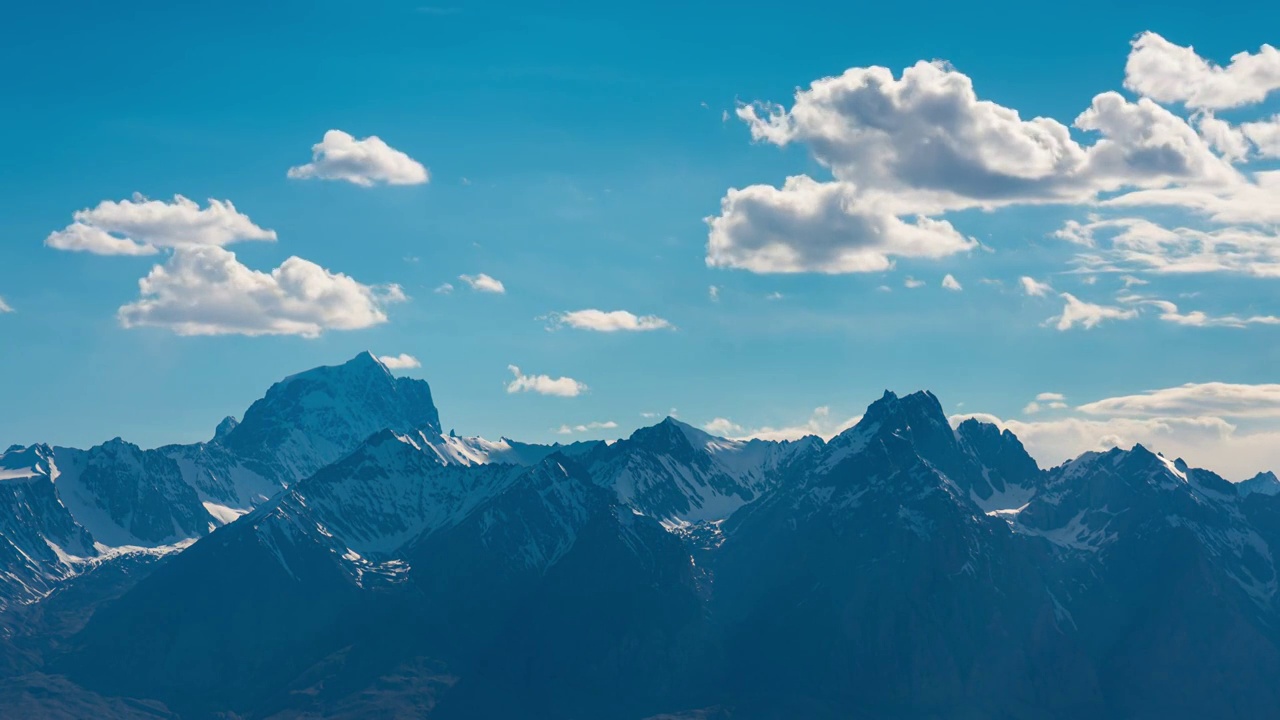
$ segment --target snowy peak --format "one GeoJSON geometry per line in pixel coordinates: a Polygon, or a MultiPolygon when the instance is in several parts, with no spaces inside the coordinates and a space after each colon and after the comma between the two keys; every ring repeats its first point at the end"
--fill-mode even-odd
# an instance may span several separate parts
{"type": "Polygon", "coordinates": [[[632,445],[653,453],[670,455],[686,462],[691,460],[701,435],[710,440],[709,435],[671,417],[667,418],[655,425],[637,429],[626,441],[632,445]]]}
{"type": "Polygon", "coordinates": [[[17,445],[11,446],[0,458],[0,481],[19,480],[37,478],[43,478],[47,479],[51,477],[53,451],[49,446],[42,444],[37,444],[27,447],[17,445]]]}
{"type": "Polygon", "coordinates": [[[116,438],[86,451],[70,448],[54,448],[54,457],[57,471],[54,478],[60,498],[79,523],[89,530],[96,540],[110,547],[130,546],[157,547],[200,536],[210,531],[212,518],[203,506],[197,493],[185,480],[177,463],[159,451],[145,451],[133,444],[116,438]]]}
{"type": "Polygon", "coordinates": [[[251,405],[241,422],[224,435],[220,442],[241,456],[255,459],[287,484],[305,477],[349,452],[372,433],[385,429],[408,433],[421,430],[435,435],[440,433],[439,417],[428,384],[423,380],[395,377],[371,353],[365,352],[341,365],[319,367],[289,377],[271,387],[264,397],[251,405]]]}
{"type": "Polygon", "coordinates": [[[675,527],[722,520],[778,485],[799,461],[821,446],[821,439],[809,438],[791,442],[729,440],[712,435],[670,417],[653,426],[639,429],[627,438],[583,457],[598,484],[613,489],[622,503],[636,512],[675,527]]]}

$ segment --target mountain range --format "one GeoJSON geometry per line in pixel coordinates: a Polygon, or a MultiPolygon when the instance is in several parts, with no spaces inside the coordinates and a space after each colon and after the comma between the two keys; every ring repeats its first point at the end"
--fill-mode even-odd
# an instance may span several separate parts
{"type": "Polygon", "coordinates": [[[1280,582],[1272,546],[1280,550],[1280,480],[1268,472],[1238,484],[1139,446],[1087,454],[1043,470],[1011,432],[971,419],[952,425],[932,393],[885,394],[839,436],[782,441],[721,439],[670,417],[614,442],[539,445],[445,434],[427,382],[394,375],[370,353],[283,379],[237,419],[223,419],[208,442],[143,449],[117,438],[87,450],[41,445],[10,447],[0,462],[0,708],[5,716],[40,718],[685,718],[1280,718],[1280,582]]]}

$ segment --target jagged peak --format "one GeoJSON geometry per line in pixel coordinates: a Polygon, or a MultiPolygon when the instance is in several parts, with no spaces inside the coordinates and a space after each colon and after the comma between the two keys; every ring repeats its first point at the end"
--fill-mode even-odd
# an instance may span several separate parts
{"type": "Polygon", "coordinates": [[[882,416],[895,413],[903,413],[914,416],[915,418],[926,417],[931,420],[946,420],[941,404],[935,395],[926,390],[921,390],[902,396],[886,389],[881,398],[869,405],[863,419],[874,416],[882,416]]]}
{"type": "Polygon", "coordinates": [[[0,457],[0,470],[10,471],[5,474],[12,478],[23,477],[13,472],[27,470],[31,472],[31,476],[47,476],[49,472],[49,461],[54,453],[48,444],[38,443],[28,446],[24,446],[16,444],[9,447],[0,457]]]}
{"type": "Polygon", "coordinates": [[[117,436],[102,443],[96,448],[91,448],[91,451],[96,449],[98,450],[114,452],[127,451],[139,451],[142,449],[137,445],[125,440],[121,436],[117,436]]]}
{"type": "Polygon", "coordinates": [[[224,438],[238,426],[239,422],[235,416],[228,416],[219,422],[215,429],[213,440],[215,442],[222,440],[224,438]]]}
{"type": "Polygon", "coordinates": [[[1263,471],[1251,478],[1239,483],[1236,487],[1240,495],[1258,494],[1270,496],[1280,494],[1280,480],[1273,471],[1263,471]]]}
{"type": "Polygon", "coordinates": [[[831,441],[837,445],[858,437],[866,437],[879,432],[897,432],[909,427],[924,426],[917,429],[933,427],[952,432],[940,402],[931,392],[923,390],[900,396],[886,388],[881,398],[870,404],[858,423],[839,434],[831,441]]]}

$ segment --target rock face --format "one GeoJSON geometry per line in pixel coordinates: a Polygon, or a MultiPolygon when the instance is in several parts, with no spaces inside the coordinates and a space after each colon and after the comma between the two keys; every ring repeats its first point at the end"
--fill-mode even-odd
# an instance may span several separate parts
{"type": "Polygon", "coordinates": [[[1140,447],[1087,454],[1056,468],[1041,470],[1012,433],[970,419],[952,428],[933,394],[883,395],[856,425],[828,441],[813,437],[787,443],[720,439],[670,418],[616,442],[544,446],[443,435],[425,383],[394,378],[368,357],[302,374],[275,386],[238,424],[224,421],[211,443],[144,451],[119,441],[65,455],[76,482],[63,488],[58,452],[42,446],[10,450],[0,462],[0,497],[21,521],[0,520],[6,592],[25,592],[8,655],[0,700],[53,717],[89,707],[179,717],[682,718],[1246,718],[1274,716],[1280,701],[1280,588],[1273,548],[1280,547],[1280,498],[1266,475],[1239,485],[1140,447]],[[96,538],[127,539],[155,545],[182,537],[190,547],[127,569],[110,558],[138,557],[96,538]],[[235,510],[225,526],[195,513],[235,510]]]}

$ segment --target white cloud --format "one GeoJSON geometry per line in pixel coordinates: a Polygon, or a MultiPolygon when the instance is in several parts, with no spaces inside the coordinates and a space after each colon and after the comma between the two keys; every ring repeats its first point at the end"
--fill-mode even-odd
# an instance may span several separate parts
{"type": "Polygon", "coordinates": [[[1175,387],[1148,391],[1140,394],[1114,397],[1082,405],[1077,409],[1091,415],[1108,415],[1132,417],[1170,415],[1187,416],[1218,416],[1238,418],[1280,418],[1280,384],[1238,384],[1219,382],[1190,383],[1175,387]]]}
{"type": "Polygon", "coordinates": [[[433,291],[436,294],[449,294],[453,292],[454,286],[450,283],[446,282],[436,287],[433,291]]]}
{"type": "Polygon", "coordinates": [[[1125,288],[1129,288],[1135,286],[1140,286],[1149,284],[1149,281],[1130,275],[1123,275],[1119,278],[1124,284],[1125,288]]]}
{"type": "Polygon", "coordinates": [[[508,368],[515,377],[506,387],[508,393],[533,392],[538,394],[565,397],[575,397],[586,391],[588,387],[583,383],[568,377],[552,378],[547,375],[526,375],[521,372],[520,368],[509,364],[508,368]]]}
{"type": "Polygon", "coordinates": [[[719,302],[720,298],[720,287],[715,285],[710,285],[708,289],[708,293],[709,299],[713,302],[719,302]]]}
{"type": "Polygon", "coordinates": [[[421,367],[421,363],[416,357],[404,353],[394,356],[379,356],[378,360],[389,369],[408,369],[421,367]]]}
{"type": "Polygon", "coordinates": [[[1021,286],[1025,294],[1029,296],[1042,297],[1054,291],[1053,288],[1047,283],[1040,282],[1028,276],[1022,276],[1019,280],[1021,286]]]}
{"type": "Polygon", "coordinates": [[[1106,209],[1125,208],[1174,207],[1200,214],[1210,221],[1222,224],[1240,223],[1267,226],[1280,223],[1280,170],[1254,170],[1248,179],[1216,186],[1190,185],[1133,191],[1099,202],[1106,209]]]}
{"type": "Polygon", "coordinates": [[[925,285],[925,281],[918,280],[908,275],[904,280],[903,284],[906,289],[914,289],[922,287],[925,285]]]}
{"type": "Polygon", "coordinates": [[[851,68],[839,76],[820,79],[797,91],[790,108],[770,103],[743,105],[736,111],[757,141],[778,145],[803,144],[818,163],[830,170],[833,180],[824,183],[805,176],[789,178],[781,189],[762,184],[726,191],[719,216],[709,218],[707,265],[760,272],[864,273],[889,269],[895,257],[940,258],[979,246],[940,216],[951,211],[1044,203],[1085,204],[1099,202],[1106,207],[1175,205],[1216,217],[1280,217],[1280,181],[1258,171],[1246,176],[1233,166],[1245,133],[1198,115],[1197,126],[1146,97],[1131,101],[1116,92],[1100,92],[1071,124],[1090,139],[1085,145],[1072,138],[1069,126],[1048,117],[1024,118],[1014,109],[978,98],[970,78],[942,61],[921,62],[905,69],[898,78],[884,67],[851,68]]]}
{"type": "Polygon", "coordinates": [[[1240,132],[1250,143],[1258,155],[1264,158],[1280,158],[1280,115],[1276,115],[1266,120],[1243,123],[1240,127],[1240,132]]]}
{"type": "Polygon", "coordinates": [[[756,139],[782,145],[803,141],[818,162],[831,169],[835,179],[856,185],[897,214],[935,214],[944,210],[1034,202],[1085,201],[1099,192],[1133,185],[1162,186],[1172,179],[1220,179],[1232,177],[1232,172],[1185,121],[1147,99],[1130,102],[1114,91],[1099,94],[1073,124],[1082,131],[1097,131],[1101,137],[1089,147],[1074,142],[1066,125],[1049,118],[1022,119],[1017,111],[977,97],[970,78],[943,62],[918,62],[896,78],[884,67],[852,68],[840,76],[821,79],[798,91],[791,109],[768,104],[742,106],[738,112],[756,139]]]}
{"type": "Polygon", "coordinates": [[[1135,298],[1130,300],[1156,307],[1160,312],[1159,318],[1163,321],[1185,326],[1196,327],[1223,327],[1244,328],[1250,325],[1260,324],[1265,325],[1280,325],[1280,317],[1265,315],[1258,315],[1243,317],[1234,315],[1216,316],[1211,316],[1201,311],[1193,311],[1181,314],[1177,305],[1170,301],[1154,299],[1149,300],[1135,298]]]}
{"type": "Polygon", "coordinates": [[[1192,47],[1175,45],[1154,32],[1144,32],[1133,41],[1125,72],[1125,88],[1163,103],[1183,103],[1190,108],[1213,109],[1236,108],[1261,102],[1271,92],[1280,88],[1280,51],[1269,45],[1263,45],[1257,53],[1242,52],[1232,57],[1229,65],[1223,67],[1210,62],[1199,56],[1192,47]]]}
{"type": "Polygon", "coordinates": [[[0,297],[0,314],[13,313],[14,309],[5,301],[3,297],[0,297]]]}
{"type": "Polygon", "coordinates": [[[595,308],[555,314],[550,319],[558,326],[600,332],[615,332],[619,331],[636,332],[660,330],[674,328],[668,321],[660,317],[652,315],[639,316],[627,311],[602,311],[595,308]]]}
{"type": "Polygon", "coordinates": [[[953,275],[948,273],[944,277],[942,281],[941,286],[945,289],[953,291],[961,291],[963,288],[953,275]]]}
{"type": "Polygon", "coordinates": [[[613,421],[606,421],[602,422],[592,422],[583,424],[571,425],[562,425],[555,431],[559,434],[567,435],[577,433],[584,433],[597,430],[606,429],[614,429],[618,427],[617,423],[613,421]]]}
{"type": "Polygon", "coordinates": [[[1046,409],[1051,410],[1060,410],[1068,407],[1065,401],[1065,396],[1059,393],[1049,392],[1044,392],[1037,395],[1035,399],[1027,404],[1023,409],[1023,414],[1034,414],[1046,409]]]}
{"type": "Polygon", "coordinates": [[[743,432],[743,428],[739,425],[725,418],[717,417],[711,421],[703,425],[703,429],[714,435],[722,437],[728,437],[736,435],[743,432]]]}
{"type": "Polygon", "coordinates": [[[860,199],[853,185],[841,183],[820,183],[806,176],[792,176],[779,188],[758,184],[741,189],[730,189],[721,202],[721,214],[707,219],[710,228],[706,261],[710,267],[746,269],[758,273],[788,273],[813,272],[833,274],[882,271],[891,268],[895,257],[938,258],[972,250],[978,243],[960,234],[949,222],[921,216],[907,221],[860,199]]]}
{"type": "Polygon", "coordinates": [[[103,201],[93,208],[82,209],[73,214],[73,223],[62,230],[50,234],[45,241],[46,246],[62,250],[79,251],[102,255],[148,255],[157,253],[160,248],[175,248],[199,246],[221,246],[240,241],[274,241],[277,237],[275,231],[261,228],[247,216],[239,212],[231,202],[211,199],[205,208],[181,195],[175,195],[172,202],[152,200],[135,193],[132,199],[117,201],[103,201]]]}
{"type": "Polygon", "coordinates": [[[1242,161],[1250,154],[1250,142],[1242,130],[1221,119],[1216,118],[1211,112],[1206,111],[1201,113],[1194,119],[1195,125],[1201,135],[1211,147],[1229,161],[1235,163],[1242,161]]]}
{"type": "Polygon", "coordinates": [[[234,253],[219,247],[212,246],[178,247],[164,264],[154,266],[148,275],[139,281],[140,299],[118,309],[118,320],[125,327],[153,326],[167,328],[180,335],[298,335],[315,338],[327,330],[349,330],[365,328],[385,322],[384,305],[407,299],[398,285],[370,286],[297,257],[290,257],[269,273],[253,270],[238,262],[234,253]]]}
{"type": "Polygon", "coordinates": [[[1061,331],[1068,330],[1078,325],[1086,329],[1091,329],[1107,320],[1128,320],[1138,317],[1138,310],[1111,306],[1099,305],[1082,301],[1069,293],[1060,293],[1059,297],[1066,301],[1061,314],[1050,318],[1047,322],[1056,322],[1055,327],[1061,331]]]}
{"type": "Polygon", "coordinates": [[[458,277],[472,289],[481,292],[502,294],[505,293],[505,287],[502,282],[484,273],[480,273],[474,276],[463,274],[458,277]]]}
{"type": "Polygon", "coordinates": [[[427,184],[430,175],[424,166],[404,153],[389,146],[375,135],[358,141],[348,133],[335,129],[326,132],[321,142],[312,146],[313,162],[289,168],[288,177],[298,179],[340,180],[367,187],[377,184],[400,185],[427,184]]]}
{"type": "Polygon", "coordinates": [[[776,428],[767,426],[753,429],[746,428],[726,418],[718,417],[703,425],[703,429],[714,435],[736,439],[793,440],[812,435],[828,439],[853,426],[860,420],[861,416],[842,419],[832,418],[829,407],[823,406],[815,409],[807,421],[797,425],[776,428]]]}
{"type": "MultiPolygon", "coordinates": [[[[1131,269],[1164,274],[1228,272],[1263,277],[1280,277],[1280,239],[1273,230],[1235,227],[1206,231],[1184,227],[1166,228],[1148,219],[1136,217],[1120,217],[1107,219],[1095,219],[1085,223],[1070,221],[1053,235],[1092,249],[1077,256],[1077,263],[1087,268],[1110,269],[1131,269]]],[[[1145,284],[1139,280],[1126,276],[1126,285],[1145,284]]]]}
{"type": "Polygon", "coordinates": [[[784,297],[783,293],[776,291],[766,294],[765,299],[770,301],[774,301],[783,299],[784,297]]]}

